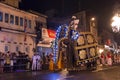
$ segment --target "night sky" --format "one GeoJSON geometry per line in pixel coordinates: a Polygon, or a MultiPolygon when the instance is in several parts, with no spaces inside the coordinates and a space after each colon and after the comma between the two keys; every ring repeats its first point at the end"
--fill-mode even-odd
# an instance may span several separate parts
{"type": "Polygon", "coordinates": [[[28,10],[34,10],[39,12],[46,15],[45,12],[46,14],[46,11],[53,9],[57,10],[56,18],[58,16],[62,17],[69,16],[70,16],[75,13],[80,11],[87,10],[93,11],[93,13],[97,16],[97,20],[98,34],[102,34],[101,33],[103,34],[105,38],[109,36],[107,34],[107,36],[104,34],[103,33],[107,31],[109,31],[110,35],[112,33],[113,34],[115,39],[113,40],[116,40],[117,44],[118,42],[120,46],[120,40],[119,38],[120,34],[118,35],[117,36],[115,32],[114,35],[112,32],[111,26],[110,23],[111,25],[111,20],[113,16],[114,6],[116,2],[119,2],[120,4],[120,0],[22,0],[21,7],[20,5],[21,9],[28,10]]]}
{"type": "Polygon", "coordinates": [[[22,0],[21,7],[27,10],[30,9],[32,9],[43,13],[48,10],[52,9],[56,9],[60,12],[62,13],[63,9],[64,10],[64,14],[68,14],[76,12],[81,9],[82,10],[90,9],[95,11],[96,12],[100,13],[105,11],[106,8],[110,8],[114,3],[116,0],[22,0]]]}
{"type": "Polygon", "coordinates": [[[74,14],[76,12],[84,10],[91,10],[97,15],[98,19],[98,23],[99,27],[103,27],[102,28],[106,27],[110,27],[110,20],[112,16],[113,10],[113,6],[116,0],[22,0],[21,7],[22,9],[29,10],[31,9],[39,12],[45,14],[45,12],[51,9],[56,9],[58,14],[56,15],[60,16],[62,15],[63,17],[66,16],[74,14]]]}

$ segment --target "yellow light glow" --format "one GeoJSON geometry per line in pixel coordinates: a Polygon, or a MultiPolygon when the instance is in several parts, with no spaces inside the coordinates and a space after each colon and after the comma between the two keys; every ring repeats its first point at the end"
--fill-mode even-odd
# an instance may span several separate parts
{"type": "Polygon", "coordinates": [[[96,18],[92,17],[91,20],[94,21],[95,19],[96,18]]]}
{"type": "Polygon", "coordinates": [[[99,53],[102,53],[104,50],[103,49],[99,49],[99,53]]]}
{"type": "Polygon", "coordinates": [[[113,16],[112,20],[113,20],[111,24],[113,31],[117,31],[115,32],[119,31],[120,27],[120,17],[118,15],[114,15],[116,16],[113,16]]]}

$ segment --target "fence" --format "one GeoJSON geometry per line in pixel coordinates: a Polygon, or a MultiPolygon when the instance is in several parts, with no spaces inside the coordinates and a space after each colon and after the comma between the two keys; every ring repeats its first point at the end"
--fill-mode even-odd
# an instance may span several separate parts
{"type": "Polygon", "coordinates": [[[30,70],[31,62],[28,58],[15,58],[17,59],[12,59],[10,60],[10,64],[6,64],[4,59],[0,59],[0,73],[7,72],[11,72],[25,70],[30,70]]]}

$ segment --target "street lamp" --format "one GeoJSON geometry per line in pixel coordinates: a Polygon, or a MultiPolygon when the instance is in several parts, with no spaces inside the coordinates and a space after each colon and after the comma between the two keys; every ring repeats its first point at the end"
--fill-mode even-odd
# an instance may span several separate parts
{"type": "Polygon", "coordinates": [[[96,19],[93,17],[92,16],[91,21],[94,21],[96,19]]]}

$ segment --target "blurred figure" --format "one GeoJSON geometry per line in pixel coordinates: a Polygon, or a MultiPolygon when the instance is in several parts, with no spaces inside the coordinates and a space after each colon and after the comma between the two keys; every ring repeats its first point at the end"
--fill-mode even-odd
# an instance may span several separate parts
{"type": "Polygon", "coordinates": [[[37,59],[36,63],[37,67],[36,65],[37,69],[37,70],[41,70],[41,59],[38,53],[36,56],[37,59]]]}
{"type": "Polygon", "coordinates": [[[104,66],[105,64],[105,56],[103,52],[101,54],[101,61],[104,66]]]}
{"type": "Polygon", "coordinates": [[[112,65],[112,56],[110,50],[107,54],[107,63],[108,65],[112,65]]]}
{"type": "Polygon", "coordinates": [[[34,54],[32,58],[32,70],[36,70],[37,66],[36,62],[37,64],[37,54],[34,54]]]}
{"type": "Polygon", "coordinates": [[[10,72],[10,63],[11,65],[10,55],[7,53],[6,52],[5,58],[4,71],[5,72],[10,72]]]}

